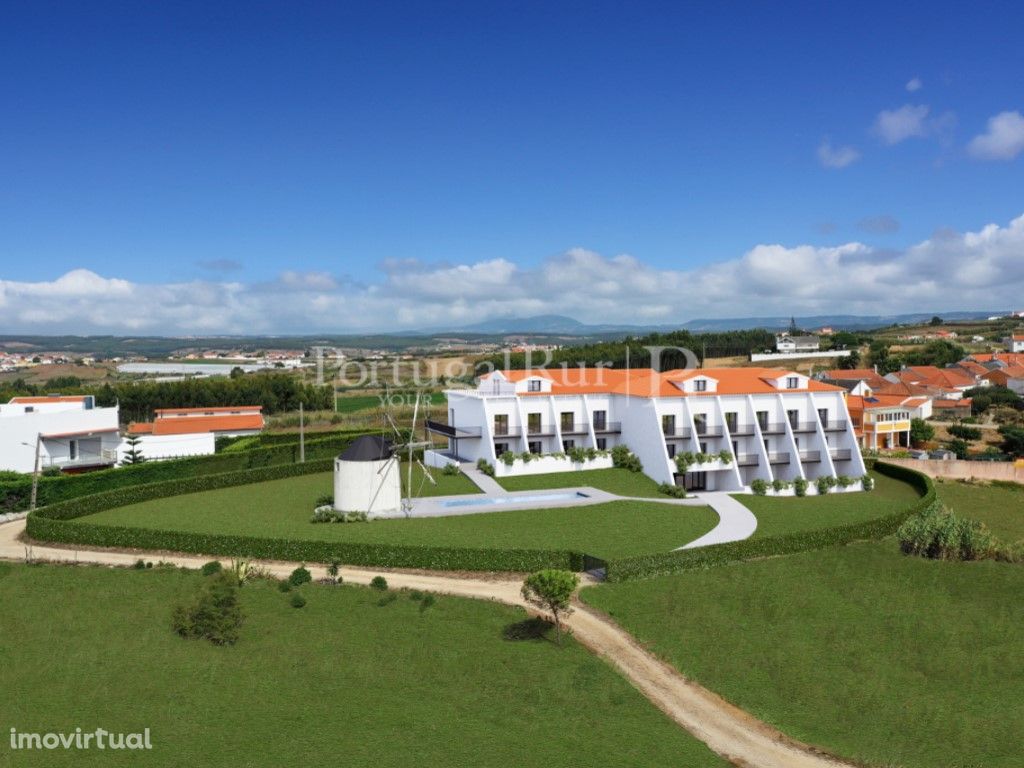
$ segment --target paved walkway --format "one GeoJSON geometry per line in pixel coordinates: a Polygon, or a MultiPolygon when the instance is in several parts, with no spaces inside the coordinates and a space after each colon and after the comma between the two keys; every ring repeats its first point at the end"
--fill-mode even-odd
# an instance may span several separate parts
{"type": "Polygon", "coordinates": [[[460,465],[462,471],[484,494],[502,496],[508,493],[495,479],[483,473],[472,463],[467,462],[460,465]]]}
{"type": "Polygon", "coordinates": [[[749,509],[726,492],[706,492],[698,495],[698,499],[712,507],[719,516],[719,524],[706,534],[676,550],[687,549],[744,540],[752,536],[757,527],[757,519],[749,509]]]}
{"type": "MultiPolygon", "coordinates": [[[[576,612],[567,617],[566,623],[579,643],[613,665],[645,696],[675,722],[718,754],[737,765],[753,768],[854,768],[851,764],[824,755],[814,749],[792,739],[681,675],[678,671],[656,658],[612,620],[576,602],[576,612]]],[[[67,549],[60,546],[26,545],[19,540],[25,528],[24,519],[0,524],[0,559],[84,563],[127,567],[143,556],[191,568],[197,568],[214,557],[67,549]]],[[[464,578],[447,575],[385,571],[390,587],[421,590],[470,598],[493,600],[535,611],[522,600],[521,581],[495,575],[464,578]]],[[[346,582],[364,585],[383,571],[344,567],[340,572],[346,582]]],[[[274,576],[286,577],[299,563],[262,562],[274,576]]],[[[325,567],[307,565],[315,579],[326,576],[325,567]]]]}

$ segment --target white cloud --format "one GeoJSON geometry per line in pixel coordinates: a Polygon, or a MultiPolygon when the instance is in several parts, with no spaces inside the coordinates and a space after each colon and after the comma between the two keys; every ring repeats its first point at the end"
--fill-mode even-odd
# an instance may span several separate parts
{"type": "Polygon", "coordinates": [[[923,83],[921,79],[917,77],[914,77],[906,83],[905,87],[907,91],[912,93],[918,91],[923,87],[923,83]]]}
{"type": "Polygon", "coordinates": [[[986,132],[973,138],[968,146],[968,152],[976,158],[986,160],[1011,160],[1024,150],[1024,117],[1018,111],[1006,111],[992,117],[988,120],[986,132]]]}
{"type": "Polygon", "coordinates": [[[882,251],[855,241],[837,246],[759,244],[735,259],[689,269],[658,268],[628,254],[609,257],[577,247],[530,268],[502,258],[465,264],[430,264],[415,260],[384,263],[378,280],[360,286],[323,273],[288,272],[272,283],[205,282],[148,284],[101,276],[88,270],[76,270],[54,280],[28,283],[0,280],[0,326],[8,333],[231,333],[342,332],[461,326],[492,317],[566,314],[586,322],[649,323],[670,324],[697,317],[847,313],[885,314],[897,311],[992,310],[1017,305],[1024,290],[1024,215],[1003,226],[992,224],[964,235],[945,231],[902,251],[882,251]]]}
{"type": "Polygon", "coordinates": [[[859,159],[860,153],[854,148],[850,146],[833,147],[829,139],[827,138],[822,141],[817,150],[817,154],[819,161],[823,167],[838,169],[847,167],[859,159]]]}
{"type": "Polygon", "coordinates": [[[930,110],[928,106],[907,104],[897,109],[891,110],[884,110],[877,115],[873,128],[874,133],[878,136],[887,144],[892,145],[913,137],[924,137],[928,135],[928,127],[926,121],[930,110]]]}

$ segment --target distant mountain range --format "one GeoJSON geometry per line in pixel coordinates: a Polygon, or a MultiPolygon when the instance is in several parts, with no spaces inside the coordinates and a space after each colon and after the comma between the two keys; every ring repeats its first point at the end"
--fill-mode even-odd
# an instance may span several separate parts
{"type": "MultiPolygon", "coordinates": [[[[791,318],[781,316],[740,318],[694,319],[682,323],[653,325],[603,324],[586,324],[568,316],[556,315],[540,315],[520,318],[497,318],[457,328],[439,329],[419,332],[436,337],[445,333],[498,335],[521,334],[540,334],[582,336],[612,334],[641,334],[679,330],[688,330],[694,332],[710,332],[764,328],[772,330],[789,328],[791,318]]],[[[997,310],[984,311],[964,311],[929,313],[911,313],[891,315],[823,315],[795,317],[798,327],[810,330],[825,327],[848,330],[859,330],[877,328],[895,324],[914,324],[928,321],[936,314],[947,320],[975,320],[1008,313],[997,310]]]]}

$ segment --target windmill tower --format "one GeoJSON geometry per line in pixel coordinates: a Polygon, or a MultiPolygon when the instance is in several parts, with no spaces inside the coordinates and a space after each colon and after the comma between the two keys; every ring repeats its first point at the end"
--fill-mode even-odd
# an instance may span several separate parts
{"type": "Polygon", "coordinates": [[[403,434],[388,411],[384,412],[385,421],[394,433],[395,441],[373,435],[364,435],[357,438],[335,459],[334,488],[334,508],[340,512],[365,511],[369,517],[410,517],[414,508],[413,499],[422,489],[423,482],[436,483],[426,467],[415,456],[415,450],[433,445],[428,441],[416,441],[416,426],[420,405],[420,395],[417,394],[411,426],[407,434],[403,434]],[[423,480],[413,494],[413,462],[419,465],[423,473],[423,480]],[[407,478],[403,488],[401,465],[404,456],[407,463],[407,478]]]}

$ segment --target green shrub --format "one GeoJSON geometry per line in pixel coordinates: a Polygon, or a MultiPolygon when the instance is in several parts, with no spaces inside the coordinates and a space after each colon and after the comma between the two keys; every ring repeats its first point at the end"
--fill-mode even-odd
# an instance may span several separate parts
{"type": "Polygon", "coordinates": [[[458,464],[450,463],[446,463],[442,468],[441,473],[446,476],[454,476],[459,475],[461,471],[458,464]]]}
{"type": "Polygon", "coordinates": [[[210,576],[221,571],[222,569],[222,564],[218,561],[214,560],[206,563],[201,567],[200,571],[203,576],[210,576]]]}
{"type": "Polygon", "coordinates": [[[310,571],[303,566],[300,566],[292,571],[288,578],[289,583],[294,587],[297,587],[310,582],[312,578],[310,571]]]}
{"type": "Polygon", "coordinates": [[[815,484],[817,490],[820,495],[824,495],[828,493],[830,489],[834,486],[835,480],[830,476],[823,476],[816,479],[815,484]]]}
{"type": "Polygon", "coordinates": [[[390,592],[385,594],[378,599],[377,604],[379,607],[383,607],[392,603],[397,600],[397,594],[394,592],[390,592]]]}
{"type": "Polygon", "coordinates": [[[175,632],[185,638],[204,638],[217,645],[232,645],[237,642],[243,618],[238,602],[238,583],[232,574],[226,571],[220,571],[205,580],[191,602],[177,606],[172,615],[172,626],[175,632]]]}
{"type": "Polygon", "coordinates": [[[136,570],[143,570],[146,568],[146,564],[144,560],[140,558],[133,564],[132,568],[136,570]]]}
{"type": "Polygon", "coordinates": [[[782,478],[777,478],[772,481],[772,487],[774,491],[778,493],[790,487],[790,483],[782,478]]]}
{"type": "Polygon", "coordinates": [[[960,425],[952,425],[947,428],[948,433],[954,437],[966,441],[976,441],[982,439],[982,430],[975,427],[971,427],[960,425]]]}
{"type": "Polygon", "coordinates": [[[567,451],[567,455],[572,462],[577,464],[585,462],[588,457],[586,449],[581,446],[575,446],[567,451]]]}
{"type": "Polygon", "coordinates": [[[623,468],[633,472],[642,472],[643,468],[640,459],[624,444],[615,445],[611,450],[612,461],[614,467],[623,468]]]}
{"type": "Polygon", "coordinates": [[[732,452],[727,449],[722,449],[717,455],[720,461],[727,464],[732,462],[734,457],[732,452]]]}
{"type": "Polygon", "coordinates": [[[852,478],[848,476],[844,475],[839,475],[836,479],[838,486],[842,488],[847,488],[853,485],[856,481],[852,478]]]}
{"type": "Polygon", "coordinates": [[[321,494],[316,500],[314,506],[317,507],[322,507],[324,506],[333,507],[334,502],[334,498],[333,494],[321,494]]]}
{"type": "Polygon", "coordinates": [[[509,467],[513,466],[515,461],[517,457],[516,453],[511,451],[504,451],[499,458],[500,461],[509,467]]]}
{"type": "Polygon", "coordinates": [[[675,498],[686,498],[687,494],[685,488],[674,484],[664,483],[658,484],[658,491],[663,494],[675,498]]]}
{"type": "Polygon", "coordinates": [[[904,522],[897,532],[901,549],[905,553],[932,559],[954,560],[965,561],[983,559],[994,555],[994,542],[991,534],[983,524],[959,517],[937,502],[926,510],[904,522]]]}
{"type": "Polygon", "coordinates": [[[804,478],[801,477],[793,480],[793,485],[796,497],[805,497],[810,483],[804,478]]]}
{"type": "Polygon", "coordinates": [[[278,590],[283,593],[286,593],[292,591],[292,586],[287,580],[283,580],[278,582],[278,590]]]}
{"type": "Polygon", "coordinates": [[[432,594],[425,594],[420,602],[420,608],[421,612],[426,610],[433,606],[436,602],[436,597],[432,594]]]}
{"type": "Polygon", "coordinates": [[[388,588],[388,584],[386,578],[379,575],[374,577],[371,581],[369,586],[373,589],[380,591],[386,591],[388,588]]]}
{"type": "Polygon", "coordinates": [[[424,593],[418,590],[412,590],[409,594],[410,600],[415,601],[420,601],[424,598],[424,593]]]}
{"type": "Polygon", "coordinates": [[[766,496],[769,485],[767,481],[761,478],[755,478],[751,483],[751,489],[754,494],[760,496],[766,496]]]}
{"type": "Polygon", "coordinates": [[[688,451],[676,454],[675,461],[678,472],[685,473],[690,466],[695,463],[696,459],[694,453],[688,451]]]}
{"type": "Polygon", "coordinates": [[[303,608],[307,602],[303,595],[298,592],[296,592],[291,595],[290,602],[291,607],[296,608],[303,608]]]}
{"type": "Polygon", "coordinates": [[[874,478],[867,474],[860,477],[861,488],[865,491],[869,491],[873,490],[875,486],[875,482],[874,478]]]}
{"type": "Polygon", "coordinates": [[[495,475],[495,469],[485,458],[479,458],[476,463],[476,468],[482,473],[487,476],[494,477],[495,475]]]}

